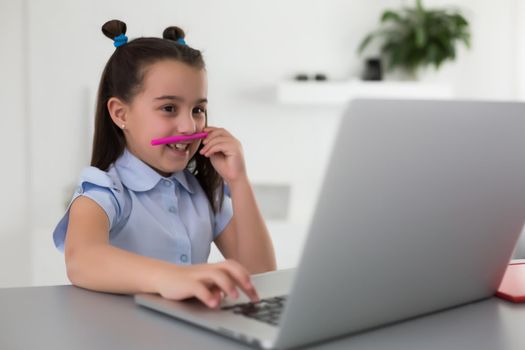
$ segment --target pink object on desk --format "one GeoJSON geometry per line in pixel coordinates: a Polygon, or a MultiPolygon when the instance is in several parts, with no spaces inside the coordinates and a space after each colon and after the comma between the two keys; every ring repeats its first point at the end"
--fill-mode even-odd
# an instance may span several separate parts
{"type": "Polygon", "coordinates": [[[204,132],[200,132],[202,133],[197,133],[189,135],[184,135],[174,136],[163,138],[155,139],[151,141],[151,145],[159,145],[176,143],[178,142],[191,140],[200,139],[207,137],[208,133],[204,132]]]}
{"type": "Polygon", "coordinates": [[[524,260],[519,262],[511,262],[508,266],[501,283],[497,291],[496,296],[517,303],[521,303],[525,302],[525,264],[524,260]]]}

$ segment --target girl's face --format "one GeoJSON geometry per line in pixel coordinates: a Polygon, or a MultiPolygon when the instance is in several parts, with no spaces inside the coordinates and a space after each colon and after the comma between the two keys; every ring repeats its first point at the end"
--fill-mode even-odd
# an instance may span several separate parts
{"type": "Polygon", "coordinates": [[[207,83],[205,71],[174,60],[164,60],[147,67],[141,91],[133,99],[131,104],[127,105],[124,132],[128,149],[136,156],[149,165],[163,176],[168,176],[173,173],[184,169],[199,147],[201,140],[186,141],[176,145],[164,145],[152,146],[150,140],[171,136],[192,134],[203,130],[206,123],[207,93],[207,83]]]}

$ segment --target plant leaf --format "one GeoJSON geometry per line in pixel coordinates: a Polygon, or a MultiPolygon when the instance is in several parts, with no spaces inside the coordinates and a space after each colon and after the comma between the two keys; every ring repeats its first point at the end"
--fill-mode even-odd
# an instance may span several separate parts
{"type": "Polygon", "coordinates": [[[415,41],[416,47],[421,47],[419,48],[425,47],[425,46],[427,43],[427,37],[425,29],[421,26],[419,26],[415,28],[415,41]]]}
{"type": "Polygon", "coordinates": [[[361,54],[375,36],[375,32],[371,32],[373,33],[369,33],[361,42],[358,48],[357,52],[360,54],[361,54]]]}
{"type": "Polygon", "coordinates": [[[391,10],[387,10],[383,12],[383,13],[380,20],[381,23],[384,23],[388,21],[398,22],[398,24],[401,20],[401,16],[396,12],[391,10]]]}

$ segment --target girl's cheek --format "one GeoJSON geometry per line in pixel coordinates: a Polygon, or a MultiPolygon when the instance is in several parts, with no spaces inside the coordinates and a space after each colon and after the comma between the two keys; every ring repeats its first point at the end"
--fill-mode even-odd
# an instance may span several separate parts
{"type": "Polygon", "coordinates": [[[202,132],[206,126],[206,121],[202,122],[204,123],[198,124],[197,130],[198,128],[199,132],[202,132]]]}

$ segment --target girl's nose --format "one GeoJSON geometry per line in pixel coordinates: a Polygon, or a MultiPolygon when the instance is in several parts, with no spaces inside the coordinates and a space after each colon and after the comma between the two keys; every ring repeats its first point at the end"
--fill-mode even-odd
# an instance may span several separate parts
{"type": "Polygon", "coordinates": [[[196,126],[195,121],[191,112],[190,110],[190,113],[186,113],[179,115],[179,118],[175,118],[175,121],[177,133],[182,134],[192,134],[196,132],[196,126]]]}

